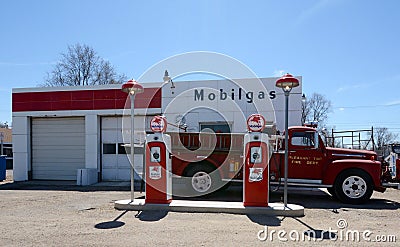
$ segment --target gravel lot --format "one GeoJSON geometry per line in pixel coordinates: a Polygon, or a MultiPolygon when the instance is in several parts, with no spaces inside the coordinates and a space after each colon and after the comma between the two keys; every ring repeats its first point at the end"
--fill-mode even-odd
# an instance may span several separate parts
{"type": "MultiPolygon", "coordinates": [[[[374,193],[372,200],[367,204],[356,206],[342,204],[333,200],[326,191],[317,190],[289,193],[289,202],[303,205],[306,209],[304,217],[298,218],[270,217],[259,215],[205,214],[196,213],[148,212],[117,211],[113,207],[113,201],[130,198],[129,187],[94,186],[80,187],[63,183],[28,182],[13,183],[10,171],[6,181],[0,182],[0,223],[1,229],[0,246],[189,246],[230,246],[305,245],[374,246],[399,246],[400,238],[400,190],[390,189],[384,193],[374,193]],[[397,242],[369,242],[361,235],[372,240],[396,237],[397,242]],[[258,240],[265,238],[265,231],[271,237],[264,241],[258,240]],[[361,241],[356,242],[358,233],[361,241]],[[300,241],[294,241],[298,236],[300,241]],[[305,236],[304,242],[301,236],[305,236]]],[[[233,185],[227,192],[208,199],[223,200],[241,200],[241,188],[233,185]]],[[[272,193],[271,201],[280,201],[283,193],[272,193]]],[[[137,197],[145,196],[137,192],[137,197]]]]}

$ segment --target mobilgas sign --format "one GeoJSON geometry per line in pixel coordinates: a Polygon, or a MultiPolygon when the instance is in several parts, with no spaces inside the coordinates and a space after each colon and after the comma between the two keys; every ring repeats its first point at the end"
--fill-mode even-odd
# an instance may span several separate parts
{"type": "Polygon", "coordinates": [[[152,131],[157,132],[163,132],[165,131],[167,126],[167,122],[165,118],[166,117],[160,116],[154,116],[151,121],[150,123],[150,127],[152,131]]]}
{"type": "Polygon", "coordinates": [[[208,92],[203,89],[194,89],[194,100],[197,101],[201,101],[208,100],[213,101],[218,99],[221,100],[225,100],[229,99],[234,100],[244,100],[248,103],[253,103],[254,98],[258,98],[260,100],[266,99],[268,96],[271,100],[276,98],[276,93],[275,91],[271,91],[267,92],[261,91],[255,92],[251,91],[247,91],[247,92],[241,88],[237,88],[239,89],[231,89],[230,91],[226,91],[223,89],[219,89],[218,93],[213,90],[212,92],[208,92]]]}

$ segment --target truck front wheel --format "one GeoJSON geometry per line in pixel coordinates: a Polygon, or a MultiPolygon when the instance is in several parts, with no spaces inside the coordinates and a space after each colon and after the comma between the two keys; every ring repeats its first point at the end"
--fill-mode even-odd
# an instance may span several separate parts
{"type": "Polygon", "coordinates": [[[353,204],[360,204],[364,203],[369,200],[372,195],[373,191],[373,183],[371,177],[365,171],[358,169],[352,169],[342,172],[337,178],[334,187],[335,193],[338,199],[344,203],[353,204]]]}

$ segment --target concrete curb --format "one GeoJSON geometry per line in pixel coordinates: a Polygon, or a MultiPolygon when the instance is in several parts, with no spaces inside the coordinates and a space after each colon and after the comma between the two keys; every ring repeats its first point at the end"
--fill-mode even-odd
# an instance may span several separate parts
{"type": "Polygon", "coordinates": [[[275,216],[301,217],[304,216],[304,207],[289,203],[285,209],[282,203],[271,203],[266,207],[244,207],[242,202],[233,202],[211,201],[200,201],[178,200],[174,200],[169,204],[145,204],[145,199],[135,199],[133,203],[131,200],[120,200],[115,202],[114,205],[115,209],[121,210],[138,211],[144,211],[159,210],[175,212],[184,212],[207,213],[219,213],[242,214],[259,214],[275,216]]]}

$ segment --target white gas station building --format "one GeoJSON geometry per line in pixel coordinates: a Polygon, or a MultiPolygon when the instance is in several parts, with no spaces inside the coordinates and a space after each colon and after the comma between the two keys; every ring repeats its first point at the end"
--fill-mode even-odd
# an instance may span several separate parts
{"type": "MultiPolygon", "coordinates": [[[[14,160],[14,181],[39,180],[77,180],[77,171],[91,171],[95,181],[130,181],[130,164],[125,146],[130,143],[130,103],[126,93],[122,92],[120,83],[110,85],[66,87],[23,88],[15,88],[12,92],[13,152],[14,160]]],[[[248,79],[193,81],[183,81],[167,83],[141,83],[145,90],[135,98],[135,171],[141,171],[143,162],[143,145],[146,133],[150,131],[149,122],[154,115],[164,115],[169,123],[167,132],[185,131],[190,132],[198,132],[206,128],[219,132],[246,133],[246,118],[254,113],[261,113],[270,124],[275,124],[277,130],[284,131],[284,96],[282,90],[275,87],[276,77],[248,79]]],[[[301,115],[302,77],[297,75],[301,85],[292,90],[289,103],[289,126],[301,124],[301,115]]]]}

